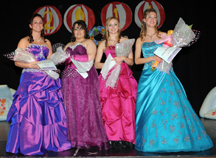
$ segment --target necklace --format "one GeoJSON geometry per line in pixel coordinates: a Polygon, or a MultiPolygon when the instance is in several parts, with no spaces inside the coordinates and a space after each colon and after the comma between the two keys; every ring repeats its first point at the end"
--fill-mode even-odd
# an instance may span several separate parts
{"type": "Polygon", "coordinates": [[[115,43],[116,43],[116,40],[109,39],[109,41],[111,41],[115,43]]]}
{"type": "Polygon", "coordinates": [[[146,34],[146,36],[150,37],[152,41],[152,37],[157,33],[155,32],[154,34],[150,36],[151,35],[146,34]]]}
{"type": "Polygon", "coordinates": [[[34,41],[39,42],[40,42],[42,38],[41,36],[39,40],[37,40],[33,38],[34,41]]]}

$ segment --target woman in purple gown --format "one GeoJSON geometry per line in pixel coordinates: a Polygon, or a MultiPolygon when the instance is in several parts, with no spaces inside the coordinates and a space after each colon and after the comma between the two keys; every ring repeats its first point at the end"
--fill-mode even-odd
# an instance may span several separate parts
{"type": "Polygon", "coordinates": [[[30,23],[30,35],[21,39],[18,45],[19,50],[31,54],[35,57],[36,61],[28,63],[21,61],[15,61],[15,65],[18,67],[23,68],[19,86],[13,97],[14,97],[13,103],[7,115],[7,122],[11,122],[6,148],[6,152],[15,153],[13,154],[20,153],[26,155],[39,155],[43,154],[47,151],[54,151],[56,152],[66,150],[71,148],[71,143],[67,140],[66,117],[63,101],[63,96],[60,90],[62,85],[60,79],[55,80],[43,72],[36,64],[37,62],[48,59],[52,54],[52,49],[50,41],[44,38],[43,33],[43,19],[38,13],[32,16],[30,23]]]}
{"type": "Polygon", "coordinates": [[[89,39],[87,28],[85,22],[81,20],[77,20],[73,25],[72,32],[72,37],[71,42],[67,44],[64,50],[68,56],[65,62],[66,67],[63,72],[62,79],[63,85],[62,90],[64,98],[64,104],[66,108],[67,122],[68,140],[70,140],[72,144],[72,147],[75,147],[79,149],[88,149],[92,147],[95,147],[100,150],[104,149],[108,149],[108,141],[102,119],[100,97],[98,75],[96,70],[93,65],[93,61],[95,57],[96,51],[96,46],[93,41],[89,39]]]}

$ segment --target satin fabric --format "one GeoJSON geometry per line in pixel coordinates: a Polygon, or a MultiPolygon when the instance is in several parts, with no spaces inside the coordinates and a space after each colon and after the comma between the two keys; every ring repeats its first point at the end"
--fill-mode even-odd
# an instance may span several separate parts
{"type": "MultiPolygon", "coordinates": [[[[26,155],[41,155],[48,151],[54,151],[56,152],[66,150],[71,148],[71,143],[67,141],[66,120],[66,116],[65,109],[63,103],[63,96],[60,90],[61,88],[61,79],[56,80],[52,79],[48,76],[41,72],[36,72],[32,69],[26,69],[22,74],[20,79],[20,83],[18,88],[16,92],[13,96],[14,98],[13,103],[8,113],[7,118],[7,122],[11,122],[8,137],[6,148],[6,152],[15,153],[20,153],[26,155]]],[[[31,45],[26,49],[30,52],[34,54],[38,61],[46,59],[49,49],[45,46],[35,45],[31,45]]]]}
{"type": "MultiPolygon", "coordinates": [[[[100,97],[99,90],[98,75],[96,70],[94,66],[88,71],[88,77],[85,79],[77,72],[74,64],[67,59],[66,66],[63,72],[62,79],[63,83],[62,90],[64,97],[64,104],[66,108],[68,133],[68,140],[71,140],[72,146],[81,149],[87,149],[93,147],[97,148],[100,150],[105,150],[109,148],[109,145],[102,119],[100,97]]],[[[87,51],[85,47],[80,43],[73,46],[69,46],[65,52],[70,54],[70,59],[72,55],[80,56],[83,60],[83,56],[87,56],[87,51]]]]}
{"type": "MultiPolygon", "coordinates": [[[[188,101],[185,91],[181,83],[175,74],[172,68],[170,69],[169,73],[161,72],[158,69],[152,70],[152,62],[150,62],[145,64],[143,71],[139,80],[138,86],[136,108],[136,127],[135,134],[136,138],[135,143],[135,149],[140,151],[147,152],[160,152],[201,151],[211,148],[213,146],[212,142],[210,138],[206,132],[201,122],[188,101]]],[[[157,48],[162,46],[162,44],[157,44],[154,42],[145,42],[142,46],[143,57],[153,56],[154,52],[157,48]]]]}
{"type": "MultiPolygon", "coordinates": [[[[101,99],[102,107],[102,112],[103,120],[107,135],[109,140],[112,141],[117,141],[121,140],[133,143],[135,142],[135,109],[136,99],[137,83],[133,76],[132,77],[132,72],[129,68],[127,64],[123,62],[121,65],[120,75],[115,88],[107,87],[106,84],[106,79],[103,79],[102,75],[100,73],[99,78],[99,83],[101,99]]],[[[116,57],[115,51],[115,47],[110,47],[104,51],[107,57],[110,53],[114,59],[115,56],[116,57]]],[[[115,67],[108,72],[107,79],[111,73],[114,69],[115,67]]]]}

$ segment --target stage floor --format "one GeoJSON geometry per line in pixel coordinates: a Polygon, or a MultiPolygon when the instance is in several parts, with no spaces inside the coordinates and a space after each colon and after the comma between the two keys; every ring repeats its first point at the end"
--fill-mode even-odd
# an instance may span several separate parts
{"type": "MultiPolygon", "coordinates": [[[[49,152],[42,156],[36,156],[39,157],[74,157],[72,156],[81,157],[119,157],[117,158],[124,157],[152,157],[170,157],[168,158],[177,157],[203,157],[201,158],[208,157],[216,157],[216,120],[202,119],[201,120],[202,122],[205,127],[207,132],[212,139],[214,146],[213,148],[202,152],[189,152],[169,153],[160,154],[156,153],[145,153],[134,150],[136,149],[130,150],[126,150],[118,151],[114,150],[102,151],[83,150],[72,149],[67,151],[61,152],[49,152]]],[[[0,157],[13,157],[17,156],[22,157],[26,157],[22,155],[16,155],[10,154],[5,152],[6,145],[8,134],[9,126],[10,124],[6,122],[0,122],[0,157]]]]}

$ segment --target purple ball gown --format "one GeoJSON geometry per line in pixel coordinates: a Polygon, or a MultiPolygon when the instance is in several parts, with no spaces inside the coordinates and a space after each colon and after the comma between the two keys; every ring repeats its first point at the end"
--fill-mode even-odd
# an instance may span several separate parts
{"type": "MultiPolygon", "coordinates": [[[[89,71],[87,71],[89,77],[83,78],[76,70],[76,68],[70,59],[72,55],[75,55],[78,59],[76,60],[80,61],[79,59],[83,59],[87,54],[86,48],[80,43],[73,46],[69,46],[66,50],[66,53],[69,53],[70,57],[65,62],[66,66],[63,72],[62,81],[63,83],[62,90],[64,98],[64,104],[66,108],[67,121],[68,139],[72,142],[72,147],[81,148],[79,149],[85,148],[89,148],[93,146],[99,149],[108,149],[108,141],[103,123],[101,111],[100,95],[99,88],[98,73],[93,65],[89,71]]],[[[84,60],[88,62],[88,57],[84,60]]]]}
{"type": "MultiPolygon", "coordinates": [[[[20,83],[19,87],[13,97],[14,97],[13,103],[8,113],[7,118],[7,122],[11,122],[8,137],[6,148],[6,152],[15,153],[20,153],[26,155],[39,155],[43,154],[47,151],[54,151],[56,152],[66,150],[71,148],[71,143],[67,139],[66,118],[65,109],[63,103],[63,96],[60,90],[61,88],[61,80],[59,79],[55,80],[46,75],[38,69],[23,69],[23,72],[21,76],[20,83]]],[[[26,50],[34,55],[38,61],[45,60],[48,54],[49,50],[45,45],[39,45],[31,44],[26,50]]]]}

